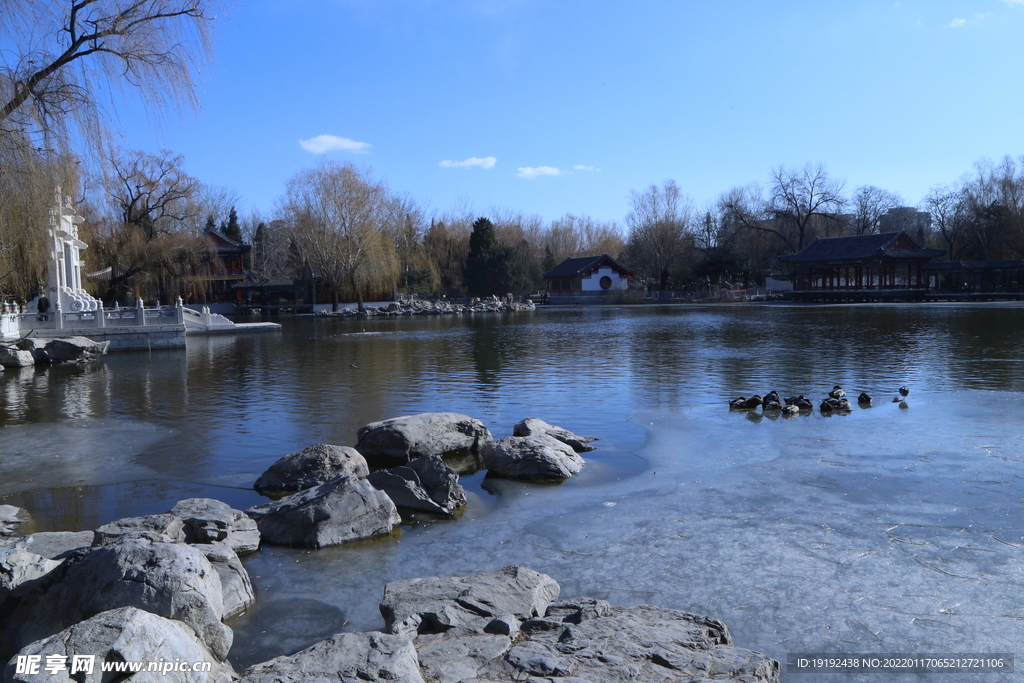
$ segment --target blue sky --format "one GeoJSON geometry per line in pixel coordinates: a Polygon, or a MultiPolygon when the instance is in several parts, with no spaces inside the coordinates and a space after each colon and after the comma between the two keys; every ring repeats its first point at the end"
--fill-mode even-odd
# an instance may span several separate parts
{"type": "Polygon", "coordinates": [[[468,201],[482,214],[495,205],[552,219],[568,213],[621,222],[628,210],[628,193],[672,177],[700,205],[733,186],[765,181],[771,168],[822,162],[851,189],[869,183],[900,194],[915,205],[933,184],[953,182],[981,158],[1024,155],[1024,0],[849,2],[652,0],[630,3],[595,0],[239,0],[216,21],[216,58],[200,75],[201,112],[155,125],[129,108],[121,122],[123,146],[151,151],[167,148],[185,156],[187,170],[205,182],[238,191],[245,209],[271,212],[289,177],[324,156],[365,166],[394,189],[439,212],[468,201]]]}

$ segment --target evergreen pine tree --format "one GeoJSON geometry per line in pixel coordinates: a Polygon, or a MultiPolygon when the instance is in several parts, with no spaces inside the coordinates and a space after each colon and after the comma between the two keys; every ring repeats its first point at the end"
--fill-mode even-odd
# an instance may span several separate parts
{"type": "Polygon", "coordinates": [[[237,243],[241,243],[243,238],[235,207],[231,207],[227,223],[223,228],[222,232],[227,238],[237,243]]]}
{"type": "Polygon", "coordinates": [[[488,219],[481,217],[473,223],[473,231],[470,236],[469,243],[469,250],[464,270],[464,278],[468,292],[471,296],[480,297],[496,293],[494,280],[496,273],[495,266],[501,250],[495,232],[493,224],[488,219]]]}

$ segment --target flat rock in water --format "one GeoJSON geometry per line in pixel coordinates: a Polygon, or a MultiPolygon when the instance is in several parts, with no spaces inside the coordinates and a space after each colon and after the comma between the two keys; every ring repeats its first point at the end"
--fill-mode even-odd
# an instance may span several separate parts
{"type": "Polygon", "coordinates": [[[6,538],[24,535],[24,531],[30,527],[31,523],[31,517],[28,511],[23,508],[10,505],[0,505],[0,538],[6,538]]]}
{"type": "Polygon", "coordinates": [[[15,367],[27,367],[35,364],[35,360],[31,351],[26,351],[8,346],[0,345],[0,365],[6,368],[15,367]]]}
{"type": "Polygon", "coordinates": [[[493,440],[489,431],[481,421],[463,414],[443,412],[433,412],[400,417],[368,424],[359,429],[356,448],[373,467],[387,467],[403,465],[416,458],[433,455],[439,456],[459,471],[475,471],[480,448],[493,440]]]}
{"type": "Polygon", "coordinates": [[[561,481],[579,473],[586,462],[568,445],[550,436],[540,434],[523,437],[513,436],[504,438],[483,447],[481,452],[484,466],[491,474],[505,478],[532,481],[561,481]]]}
{"type": "Polygon", "coordinates": [[[385,620],[385,630],[394,633],[417,632],[421,633],[442,632],[454,627],[484,634],[484,629],[494,618],[509,614],[524,619],[543,614],[559,594],[560,587],[551,577],[523,567],[513,565],[497,571],[464,577],[434,577],[391,582],[386,585],[380,610],[385,620]]]}
{"type": "Polygon", "coordinates": [[[259,477],[254,486],[255,490],[261,493],[296,492],[319,485],[340,475],[344,475],[356,478],[365,478],[369,472],[365,458],[354,448],[324,444],[314,444],[302,450],[286,455],[274,463],[259,477]]]}
{"type": "Polygon", "coordinates": [[[93,543],[95,535],[93,531],[82,531],[80,532],[39,532],[20,538],[7,541],[7,545],[20,548],[49,559],[63,559],[76,550],[90,547],[93,543]]]}
{"type": "Polygon", "coordinates": [[[372,472],[367,479],[375,487],[385,492],[399,508],[452,516],[456,510],[467,503],[465,491],[459,482],[459,476],[453,469],[447,466],[439,456],[425,456],[411,461],[408,465],[372,472]]]}
{"type": "Polygon", "coordinates": [[[197,663],[209,663],[210,672],[175,671],[126,673],[109,680],[129,680],[135,683],[229,683],[235,677],[231,666],[218,660],[196,637],[190,628],[181,622],[172,620],[132,607],[124,607],[102,612],[49,637],[31,643],[18,652],[19,656],[41,656],[40,665],[37,674],[16,673],[17,656],[11,659],[4,673],[4,680],[13,683],[71,683],[106,680],[111,674],[101,674],[100,667],[107,662],[167,663],[184,662],[190,666],[197,663]],[[74,656],[93,657],[93,672],[86,677],[82,673],[70,674],[74,656]],[[63,659],[67,668],[51,673],[45,669],[48,657],[63,659]]]}
{"type": "Polygon", "coordinates": [[[128,538],[146,538],[157,541],[176,542],[185,542],[184,520],[174,515],[168,514],[157,514],[130,518],[119,519],[104,525],[95,530],[94,546],[104,545],[128,538]]]}
{"type": "Polygon", "coordinates": [[[320,683],[360,683],[368,681],[384,681],[406,683],[423,683],[418,658],[410,636],[385,634],[376,632],[337,634],[293,655],[279,657],[247,668],[238,683],[298,683],[308,681],[320,683]]]}
{"type": "Polygon", "coordinates": [[[124,607],[135,607],[187,624],[220,661],[225,658],[232,642],[232,630],[223,624],[224,604],[221,580],[217,571],[201,551],[190,545],[128,537],[105,545],[77,551],[28,591],[16,590],[11,597],[19,599],[9,623],[17,625],[7,631],[7,639],[18,648],[108,610],[124,607]]]}
{"type": "Polygon", "coordinates": [[[256,521],[263,540],[276,544],[320,548],[351,541],[389,534],[401,520],[394,504],[385,493],[376,489],[366,479],[358,479],[341,475],[320,485],[270,503],[249,509],[245,512],[256,521]]]}
{"type": "Polygon", "coordinates": [[[184,521],[185,542],[196,544],[223,542],[230,546],[237,555],[244,556],[255,552],[259,549],[260,535],[256,523],[242,511],[234,509],[222,501],[206,498],[192,498],[179,501],[168,513],[184,521]]]}
{"type": "Polygon", "coordinates": [[[535,418],[526,418],[515,425],[513,429],[513,435],[523,437],[538,434],[544,434],[552,437],[570,446],[575,452],[588,452],[596,449],[590,443],[599,439],[591,437],[580,436],[560,427],[554,426],[542,420],[535,418]]]}
{"type": "Polygon", "coordinates": [[[690,681],[721,680],[774,683],[778,681],[780,667],[778,662],[762,654],[734,647],[725,624],[713,618],[646,605],[628,608],[607,605],[604,601],[583,600],[583,604],[553,605],[548,611],[548,618],[535,625],[528,621],[523,624],[521,639],[502,660],[495,661],[480,671],[480,677],[500,681],[523,680],[529,676],[576,677],[581,680],[615,683],[661,683],[665,681],[690,681]]]}
{"type": "Polygon", "coordinates": [[[82,336],[69,337],[49,340],[45,346],[45,353],[49,362],[62,362],[94,359],[106,354],[110,341],[98,342],[82,336]]]}

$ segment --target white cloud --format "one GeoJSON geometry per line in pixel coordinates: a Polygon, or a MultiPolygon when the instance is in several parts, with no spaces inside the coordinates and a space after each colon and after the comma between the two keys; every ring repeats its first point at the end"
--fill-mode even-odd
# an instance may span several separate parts
{"type": "Polygon", "coordinates": [[[299,144],[307,151],[314,154],[323,154],[327,152],[337,150],[355,153],[368,153],[372,144],[364,142],[358,142],[350,139],[332,135],[320,135],[306,140],[300,140],[299,144]]]}
{"type": "Polygon", "coordinates": [[[601,169],[592,166],[582,165],[574,165],[572,168],[575,170],[581,171],[600,172],[601,169]]]}
{"type": "Polygon", "coordinates": [[[493,168],[496,164],[496,157],[490,156],[484,158],[472,157],[468,158],[462,161],[445,160],[440,162],[440,166],[446,168],[470,168],[477,167],[485,169],[493,168]]]}
{"type": "Polygon", "coordinates": [[[534,179],[541,176],[561,176],[563,173],[560,169],[548,166],[541,166],[539,167],[519,167],[517,175],[521,178],[530,179],[534,179]]]}
{"type": "Polygon", "coordinates": [[[950,22],[949,26],[952,28],[959,28],[965,26],[968,20],[961,18],[956,18],[950,22]]]}

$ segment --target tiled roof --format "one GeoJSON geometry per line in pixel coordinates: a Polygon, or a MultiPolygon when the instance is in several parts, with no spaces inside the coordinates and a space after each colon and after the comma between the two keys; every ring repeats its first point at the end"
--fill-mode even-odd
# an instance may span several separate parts
{"type": "Polygon", "coordinates": [[[792,255],[779,257],[781,261],[792,262],[820,262],[851,261],[885,257],[901,259],[933,258],[945,254],[943,250],[921,248],[903,231],[886,233],[832,238],[818,238],[802,250],[792,255]]]}
{"type": "Polygon", "coordinates": [[[591,256],[567,259],[551,270],[542,275],[546,279],[573,277],[585,275],[602,265],[609,265],[623,276],[631,277],[634,272],[606,253],[599,256],[591,256]]]}

